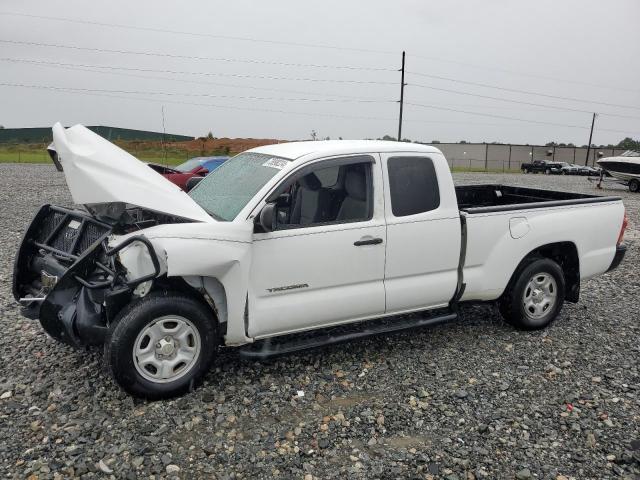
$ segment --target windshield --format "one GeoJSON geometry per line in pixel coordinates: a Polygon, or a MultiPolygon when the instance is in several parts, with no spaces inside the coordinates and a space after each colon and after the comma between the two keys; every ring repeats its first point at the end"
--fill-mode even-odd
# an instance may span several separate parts
{"type": "Polygon", "coordinates": [[[631,157],[640,157],[640,153],[635,151],[629,150],[621,154],[620,156],[631,157]]]}
{"type": "Polygon", "coordinates": [[[199,160],[195,158],[193,158],[175,167],[175,169],[181,172],[188,172],[199,166],[200,164],[199,160]]]}
{"type": "Polygon", "coordinates": [[[289,160],[264,154],[248,152],[237,155],[227,161],[202,180],[189,194],[198,204],[217,220],[232,221],[262,187],[283,168],[288,164],[289,160]]]}

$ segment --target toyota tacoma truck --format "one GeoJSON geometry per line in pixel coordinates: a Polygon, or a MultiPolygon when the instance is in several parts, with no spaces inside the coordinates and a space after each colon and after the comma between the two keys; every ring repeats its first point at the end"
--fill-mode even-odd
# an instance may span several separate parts
{"type": "Polygon", "coordinates": [[[365,141],[328,141],[296,142],[256,148],[234,156],[187,193],[124,151],[80,125],[65,129],[56,123],[49,155],[64,174],[76,208],[42,205],[25,233],[14,262],[13,292],[25,315],[38,320],[51,337],[74,347],[104,346],[104,361],[119,385],[131,394],[152,399],[176,396],[192,389],[208,371],[220,347],[238,347],[245,357],[261,358],[368,336],[455,320],[459,305],[468,302],[495,302],[505,320],[520,329],[540,329],[556,319],[565,301],[578,302],[581,282],[617,267],[624,255],[625,211],[621,199],[493,184],[455,187],[444,155],[434,147],[401,142],[365,141]]]}

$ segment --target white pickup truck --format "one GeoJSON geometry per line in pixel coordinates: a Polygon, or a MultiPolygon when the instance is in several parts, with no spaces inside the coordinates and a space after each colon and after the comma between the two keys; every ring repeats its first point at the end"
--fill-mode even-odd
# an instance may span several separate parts
{"type": "Polygon", "coordinates": [[[186,193],[133,157],[82,126],[66,129],[56,124],[50,153],[59,170],[63,169],[74,203],[85,206],[83,210],[43,205],[27,230],[16,257],[13,285],[15,299],[23,303],[25,315],[38,319],[52,337],[75,346],[104,345],[104,359],[118,383],[133,395],[159,399],[186,392],[207,373],[220,346],[240,346],[243,356],[264,357],[380,333],[430,325],[455,318],[459,303],[474,301],[496,302],[506,321],[521,329],[543,328],[558,316],[564,301],[578,302],[581,281],[615,268],[624,256],[625,211],[621,199],[498,185],[454,186],[446,160],[437,148],[417,144],[375,141],[297,142],[261,147],[236,155],[186,193]]]}

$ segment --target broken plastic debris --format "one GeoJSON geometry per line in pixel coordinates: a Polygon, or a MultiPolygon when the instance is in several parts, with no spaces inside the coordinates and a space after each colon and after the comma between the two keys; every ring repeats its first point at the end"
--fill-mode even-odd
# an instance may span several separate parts
{"type": "Polygon", "coordinates": [[[304,391],[300,390],[297,391],[297,396],[300,397],[304,397],[305,394],[304,391]]]}

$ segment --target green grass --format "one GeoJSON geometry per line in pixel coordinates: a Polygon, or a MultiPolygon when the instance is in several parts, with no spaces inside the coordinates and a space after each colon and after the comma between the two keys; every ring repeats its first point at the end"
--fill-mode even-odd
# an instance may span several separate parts
{"type": "Polygon", "coordinates": [[[46,151],[40,152],[29,151],[25,152],[0,151],[0,163],[51,163],[51,160],[49,156],[46,151]]]}
{"type": "MultiPolygon", "coordinates": [[[[0,163],[19,163],[42,164],[51,164],[52,162],[48,154],[45,149],[33,149],[17,151],[0,147],[0,163]]],[[[137,155],[133,152],[130,152],[135,156],[144,162],[148,162],[171,165],[178,165],[195,155],[184,153],[176,153],[168,152],[166,161],[163,152],[142,152],[137,155]]]]}
{"type": "MultiPolygon", "coordinates": [[[[119,145],[123,148],[137,158],[145,162],[150,162],[175,166],[180,164],[193,157],[201,155],[201,152],[195,152],[169,145],[166,151],[166,160],[164,151],[161,147],[149,146],[141,146],[134,144],[129,145],[119,145]]],[[[51,160],[46,150],[46,145],[40,144],[12,144],[10,145],[0,145],[0,163],[37,163],[50,164],[51,160]]],[[[205,151],[204,155],[223,155],[226,153],[205,151]]]]}

